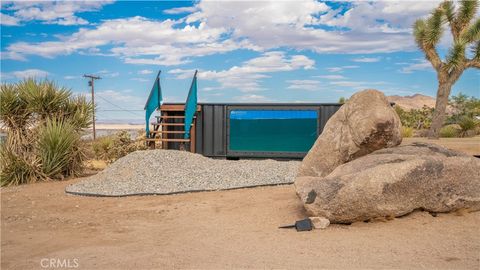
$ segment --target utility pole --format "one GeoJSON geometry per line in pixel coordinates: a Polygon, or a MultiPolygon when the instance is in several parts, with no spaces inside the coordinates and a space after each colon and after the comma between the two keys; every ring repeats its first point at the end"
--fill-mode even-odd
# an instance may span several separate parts
{"type": "Polygon", "coordinates": [[[95,141],[96,137],[95,120],[95,108],[94,89],[94,80],[101,79],[99,76],[85,74],[85,75],[82,76],[89,79],[88,85],[91,87],[92,102],[93,106],[93,138],[95,141]]]}

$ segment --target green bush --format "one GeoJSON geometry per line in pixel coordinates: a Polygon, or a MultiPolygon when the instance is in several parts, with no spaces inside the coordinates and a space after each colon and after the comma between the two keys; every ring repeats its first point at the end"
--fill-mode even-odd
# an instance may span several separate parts
{"type": "Polygon", "coordinates": [[[460,134],[463,137],[469,136],[471,133],[472,137],[475,133],[475,131],[474,130],[477,125],[477,122],[472,118],[467,116],[462,116],[458,122],[458,126],[459,125],[461,129],[460,134]]]}
{"type": "Polygon", "coordinates": [[[80,133],[83,128],[87,128],[91,123],[92,114],[94,109],[93,105],[83,97],[74,97],[69,90],[58,86],[50,80],[38,81],[31,79],[26,79],[20,82],[12,84],[2,84],[0,90],[0,119],[2,126],[7,132],[7,141],[0,145],[0,174],[2,186],[29,183],[41,180],[59,178],[72,175],[77,175],[82,171],[85,148],[80,145],[80,133]]]}
{"type": "Polygon", "coordinates": [[[414,129],[410,127],[408,127],[402,126],[401,133],[402,137],[405,138],[412,137],[413,135],[414,129]]]}
{"type": "Polygon", "coordinates": [[[49,178],[61,178],[64,176],[74,176],[78,175],[82,172],[83,168],[84,155],[80,148],[80,136],[73,125],[65,121],[54,119],[47,119],[45,125],[40,127],[38,133],[37,152],[41,162],[43,171],[49,178]]]}
{"type": "Polygon", "coordinates": [[[395,108],[396,113],[398,114],[402,124],[402,126],[409,127],[416,129],[428,129],[431,124],[433,113],[433,109],[426,106],[422,107],[422,109],[414,109],[407,111],[400,107],[401,106],[396,105],[395,108]]]}
{"type": "Polygon", "coordinates": [[[456,96],[452,96],[450,100],[449,105],[453,111],[447,120],[448,123],[459,123],[463,117],[467,117],[473,119],[477,116],[480,116],[480,99],[473,97],[469,97],[461,93],[456,96]]]}
{"type": "Polygon", "coordinates": [[[458,127],[455,126],[457,125],[448,125],[441,128],[439,133],[440,135],[440,137],[449,138],[458,137],[460,133],[460,131],[458,127]]]}
{"type": "Polygon", "coordinates": [[[99,159],[104,160],[108,162],[112,162],[132,152],[139,150],[145,150],[146,148],[145,144],[143,140],[132,140],[129,132],[124,130],[116,133],[115,135],[102,137],[93,142],[92,147],[96,158],[99,159]]]}
{"type": "Polygon", "coordinates": [[[114,147],[114,140],[113,136],[105,136],[99,138],[94,141],[93,140],[92,146],[94,153],[96,159],[103,160],[109,160],[113,159],[112,154],[111,156],[113,145],[114,147]]]}

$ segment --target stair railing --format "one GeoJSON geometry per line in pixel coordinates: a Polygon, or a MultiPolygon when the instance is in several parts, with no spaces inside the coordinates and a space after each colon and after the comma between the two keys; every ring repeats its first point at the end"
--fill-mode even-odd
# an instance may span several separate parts
{"type": "Polygon", "coordinates": [[[160,108],[162,101],[162,96],[160,82],[160,75],[161,71],[159,71],[156,78],[144,108],[145,109],[146,131],[146,137],[150,139],[150,118],[153,112],[160,108]]]}
{"type": "Polygon", "coordinates": [[[185,105],[185,112],[184,129],[185,133],[184,136],[185,140],[190,138],[190,133],[191,125],[193,121],[197,108],[197,70],[196,70],[192,81],[187,99],[185,105]]]}

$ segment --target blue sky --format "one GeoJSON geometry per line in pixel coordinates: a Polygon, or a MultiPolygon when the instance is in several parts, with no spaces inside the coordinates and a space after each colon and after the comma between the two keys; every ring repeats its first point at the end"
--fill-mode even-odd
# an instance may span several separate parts
{"type": "MultiPolygon", "coordinates": [[[[411,26],[416,19],[424,17],[437,5],[438,1],[329,2],[307,1],[267,1],[245,2],[196,1],[192,2],[122,1],[14,2],[2,1],[1,34],[1,79],[5,82],[14,82],[29,76],[52,79],[76,93],[89,94],[89,89],[82,75],[86,73],[99,75],[103,79],[96,82],[98,113],[98,121],[120,120],[140,123],[143,116],[142,109],[158,70],[162,70],[161,83],[165,102],[184,102],[195,69],[199,70],[199,100],[205,102],[336,102],[341,97],[348,97],[357,91],[367,88],[379,89],[389,95],[411,95],[417,93],[434,96],[437,86],[435,73],[413,42],[411,26]],[[125,108],[132,111],[115,111],[125,108]]],[[[480,70],[468,69],[453,88],[453,95],[459,92],[480,97],[480,70]]],[[[440,54],[444,55],[450,40],[447,32],[440,45],[440,54]]]]}

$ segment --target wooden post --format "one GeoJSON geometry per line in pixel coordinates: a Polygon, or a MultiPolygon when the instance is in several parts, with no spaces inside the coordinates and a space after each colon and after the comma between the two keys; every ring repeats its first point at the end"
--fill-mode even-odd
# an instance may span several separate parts
{"type": "Polygon", "coordinates": [[[93,119],[92,123],[93,131],[93,138],[95,141],[96,137],[95,118],[95,108],[94,89],[94,80],[98,79],[102,79],[99,76],[91,75],[84,74],[84,77],[90,79],[89,84],[89,85],[91,88],[91,92],[93,108],[93,113],[92,115],[93,119]]]}
{"type": "Polygon", "coordinates": [[[194,118],[193,121],[193,126],[191,127],[190,138],[190,152],[195,153],[196,151],[195,146],[196,148],[196,118],[194,118]]]}

